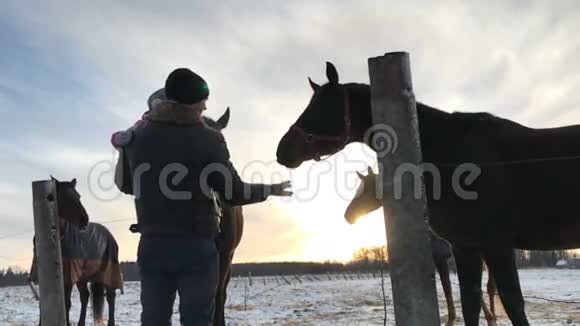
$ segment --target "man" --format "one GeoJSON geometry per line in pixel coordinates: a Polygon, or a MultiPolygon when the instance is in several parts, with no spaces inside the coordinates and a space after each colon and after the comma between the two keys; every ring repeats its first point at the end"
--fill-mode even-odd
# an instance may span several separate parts
{"type": "Polygon", "coordinates": [[[141,235],[138,252],[138,261],[141,277],[142,325],[170,326],[176,291],[180,297],[180,319],[182,325],[211,325],[214,314],[214,297],[216,293],[218,277],[218,254],[214,239],[218,230],[218,225],[212,191],[218,192],[234,205],[244,205],[264,201],[269,195],[280,196],[290,196],[290,182],[270,185],[243,183],[229,159],[229,154],[223,135],[203,124],[201,114],[206,108],[205,102],[209,95],[209,90],[205,81],[191,70],[181,68],[173,71],[168,77],[165,84],[165,95],[167,100],[155,101],[143,120],[134,126],[121,137],[113,137],[114,146],[123,148],[117,170],[123,172],[115,177],[117,185],[123,192],[134,195],[138,222],[136,229],[141,235]],[[115,144],[116,138],[120,138],[123,144],[115,144]]]}

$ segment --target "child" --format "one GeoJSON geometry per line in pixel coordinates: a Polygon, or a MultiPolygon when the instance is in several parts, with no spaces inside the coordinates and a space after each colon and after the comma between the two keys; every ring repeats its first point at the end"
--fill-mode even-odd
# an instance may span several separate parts
{"type": "Polygon", "coordinates": [[[114,133],[111,137],[111,143],[117,150],[122,151],[123,147],[127,145],[131,142],[132,138],[132,131],[141,126],[144,121],[147,117],[149,111],[157,104],[162,101],[166,99],[165,90],[162,88],[152,94],[147,101],[148,105],[148,111],[144,112],[140,119],[134,125],[128,129],[124,131],[119,131],[114,133]]]}
{"type": "Polygon", "coordinates": [[[162,88],[152,94],[148,100],[148,111],[144,112],[140,120],[139,120],[131,127],[124,131],[118,131],[112,134],[111,141],[112,146],[119,151],[118,163],[115,170],[115,183],[119,188],[130,193],[133,193],[132,184],[132,178],[123,171],[131,171],[126,167],[127,161],[124,154],[124,147],[131,143],[133,136],[133,131],[142,126],[146,119],[149,111],[158,103],[166,98],[164,89],[162,88]]]}

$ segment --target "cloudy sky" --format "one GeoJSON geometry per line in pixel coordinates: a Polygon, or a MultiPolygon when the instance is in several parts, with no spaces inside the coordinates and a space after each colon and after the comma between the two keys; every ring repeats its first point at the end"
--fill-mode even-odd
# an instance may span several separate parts
{"type": "Polygon", "coordinates": [[[277,142],[305,107],[311,94],[306,77],[325,83],[324,61],[334,62],[343,81],[368,82],[367,58],[393,51],[410,51],[416,99],[448,111],[487,111],[536,128],[580,123],[580,3],[576,1],[482,1],[480,6],[468,1],[220,1],[160,1],[106,0],[89,2],[57,1],[35,2],[4,0],[0,16],[0,267],[11,265],[28,266],[31,257],[32,217],[31,181],[49,178],[50,174],[62,179],[78,178],[82,198],[92,221],[104,221],[119,241],[122,260],[134,259],[138,238],[126,229],[135,217],[132,199],[111,189],[111,165],[116,160],[109,142],[110,133],[130,126],[145,109],[145,102],[150,93],[162,86],[167,74],[176,67],[189,67],[207,79],[211,92],[208,115],[218,117],[228,105],[233,112],[226,135],[234,163],[247,179],[277,171],[292,178],[299,194],[290,200],[271,199],[264,203],[245,207],[246,225],[244,238],[236,256],[238,262],[257,261],[349,259],[353,250],[363,246],[382,244],[386,240],[380,212],[351,227],[341,217],[356,184],[355,172],[376,159],[361,145],[351,145],[342,153],[323,163],[302,165],[297,171],[287,171],[274,163],[277,142]]]}

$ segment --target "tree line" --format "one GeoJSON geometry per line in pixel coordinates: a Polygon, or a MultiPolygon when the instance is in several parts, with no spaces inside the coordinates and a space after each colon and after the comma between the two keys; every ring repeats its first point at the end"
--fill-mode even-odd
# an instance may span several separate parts
{"type": "MultiPolygon", "coordinates": [[[[531,268],[554,267],[559,260],[577,258],[580,256],[573,250],[538,251],[515,250],[515,255],[516,263],[518,268],[531,268]]],[[[370,266],[375,267],[383,261],[388,261],[388,256],[386,246],[379,247],[361,248],[353,254],[353,259],[351,264],[362,266],[370,266]]]]}
{"type": "MultiPolygon", "coordinates": [[[[285,262],[263,263],[241,263],[232,265],[233,276],[241,276],[292,275],[338,273],[347,272],[374,272],[382,269],[388,272],[388,255],[386,246],[362,247],[354,253],[351,262],[343,263],[334,261],[316,262],[285,262]]],[[[562,250],[558,251],[530,251],[516,250],[515,254],[517,267],[522,268],[554,267],[558,260],[571,258],[577,258],[578,254],[573,251],[562,250]]],[[[5,269],[0,269],[0,287],[27,285],[28,271],[23,271],[15,267],[9,267],[5,269]]],[[[138,265],[134,262],[122,262],[121,267],[125,281],[139,281],[139,272],[138,265]]]]}
{"type": "Polygon", "coordinates": [[[0,287],[15,286],[23,285],[27,284],[28,275],[28,271],[23,271],[18,268],[9,267],[5,270],[0,268],[0,287]]]}
{"type": "Polygon", "coordinates": [[[540,267],[551,267],[555,266],[558,261],[563,259],[578,258],[578,254],[571,250],[543,251],[530,251],[516,250],[516,263],[519,268],[540,267]]]}

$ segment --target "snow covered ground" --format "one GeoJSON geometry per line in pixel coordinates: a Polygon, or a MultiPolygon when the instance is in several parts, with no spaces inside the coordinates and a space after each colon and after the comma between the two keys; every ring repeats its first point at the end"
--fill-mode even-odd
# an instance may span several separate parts
{"type": "MultiPolygon", "coordinates": [[[[253,284],[249,286],[247,278],[234,278],[230,284],[227,311],[228,325],[379,325],[383,324],[384,310],[381,292],[381,277],[368,274],[361,279],[356,275],[352,275],[353,279],[345,280],[343,275],[332,275],[332,281],[325,275],[318,275],[319,280],[301,277],[302,283],[293,277],[287,277],[290,286],[279,277],[280,286],[273,277],[253,279],[253,284]]],[[[534,296],[548,299],[580,302],[580,270],[535,269],[537,270],[521,270],[520,275],[526,301],[526,311],[532,325],[580,325],[580,303],[568,303],[552,302],[535,298],[534,296]]],[[[13,287],[0,289],[0,326],[11,325],[38,325],[38,308],[29,287],[13,287]]],[[[138,283],[126,283],[125,295],[118,295],[117,306],[117,325],[139,325],[140,304],[138,283]]],[[[394,318],[389,278],[385,275],[385,285],[387,297],[387,325],[394,325],[394,318]]],[[[439,282],[438,287],[441,321],[445,322],[447,313],[439,282]]],[[[75,290],[71,312],[73,322],[77,318],[79,309],[78,296],[75,290]]],[[[454,286],[454,293],[458,315],[457,325],[462,325],[458,288],[454,286]]],[[[498,305],[499,325],[511,325],[499,303],[498,305]]],[[[175,325],[179,325],[177,304],[173,318],[175,325]]],[[[482,315],[481,325],[486,325],[482,315]]],[[[453,276],[453,282],[457,283],[456,276],[453,276]]]]}

